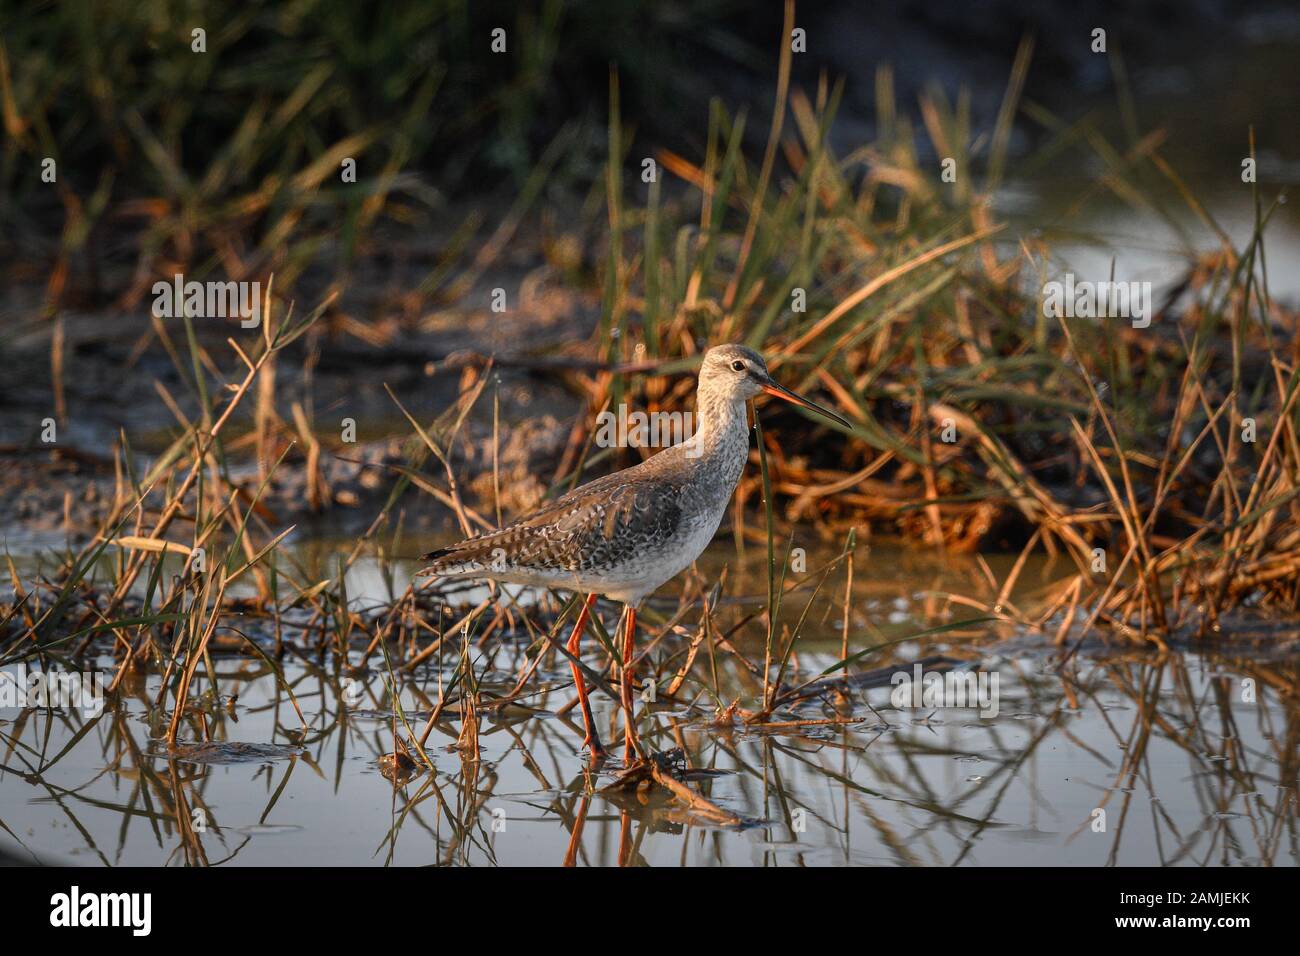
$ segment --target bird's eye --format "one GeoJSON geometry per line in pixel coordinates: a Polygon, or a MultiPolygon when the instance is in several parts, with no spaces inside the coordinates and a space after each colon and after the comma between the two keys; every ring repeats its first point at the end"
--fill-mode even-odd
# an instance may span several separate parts
{"type": "Polygon", "coordinates": [[[746,370],[746,366],[743,360],[737,360],[732,363],[731,367],[736,371],[741,372],[746,370]]]}

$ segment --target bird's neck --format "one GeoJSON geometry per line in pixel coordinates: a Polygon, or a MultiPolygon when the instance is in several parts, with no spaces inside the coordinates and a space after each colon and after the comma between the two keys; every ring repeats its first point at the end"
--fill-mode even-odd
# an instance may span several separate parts
{"type": "Polygon", "coordinates": [[[748,424],[745,402],[725,393],[702,386],[697,391],[696,411],[697,429],[694,440],[697,444],[697,453],[702,461],[716,464],[722,475],[733,485],[739,478],[748,454],[748,424]]]}

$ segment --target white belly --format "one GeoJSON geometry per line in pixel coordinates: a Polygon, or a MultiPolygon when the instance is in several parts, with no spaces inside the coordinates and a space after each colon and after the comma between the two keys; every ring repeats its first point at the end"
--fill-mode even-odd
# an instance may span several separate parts
{"type": "Polygon", "coordinates": [[[716,513],[702,515],[689,519],[674,537],[665,547],[636,556],[614,568],[600,574],[598,587],[594,581],[590,589],[599,591],[612,599],[636,604],[690,566],[711,542],[721,521],[724,508],[719,508],[716,513]]]}

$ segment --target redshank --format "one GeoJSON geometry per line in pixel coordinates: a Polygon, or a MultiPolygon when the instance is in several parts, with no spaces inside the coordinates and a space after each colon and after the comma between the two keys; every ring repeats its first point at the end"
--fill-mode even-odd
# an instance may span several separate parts
{"type": "MultiPolygon", "coordinates": [[[[576,660],[590,609],[599,595],[623,603],[621,701],[625,716],[625,762],[642,753],[634,726],[632,665],[637,611],[645,598],[696,561],[714,535],[747,462],[749,445],[746,402],[764,392],[817,412],[849,429],[853,427],[840,416],[774,382],[761,355],[748,347],[730,344],[713,347],[704,356],[698,379],[695,435],[635,465],[587,483],[507,526],[421,556],[432,563],[419,574],[461,579],[478,579],[573,591],[586,596],[566,648],[576,660]]],[[[603,754],[581,669],[570,662],[587,734],[585,742],[594,757],[603,754]]]]}

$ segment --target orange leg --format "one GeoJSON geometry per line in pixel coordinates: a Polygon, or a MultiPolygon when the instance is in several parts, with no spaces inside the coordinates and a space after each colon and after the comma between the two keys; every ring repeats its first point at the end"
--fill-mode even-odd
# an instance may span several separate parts
{"type": "Polygon", "coordinates": [[[634,753],[638,758],[642,756],[635,728],[632,663],[635,647],[636,609],[630,606],[626,607],[622,670],[622,702],[625,713],[625,763],[631,765],[634,753]]]}
{"type": "MultiPolygon", "coordinates": [[[[570,661],[572,674],[577,689],[587,735],[583,746],[589,746],[593,757],[602,756],[605,752],[598,735],[589,702],[587,688],[581,670],[576,663],[570,661]]],[[[580,610],[576,625],[566,646],[567,650],[576,658],[580,653],[580,643],[590,610],[597,598],[597,594],[591,594],[586,599],[580,610]]]]}

